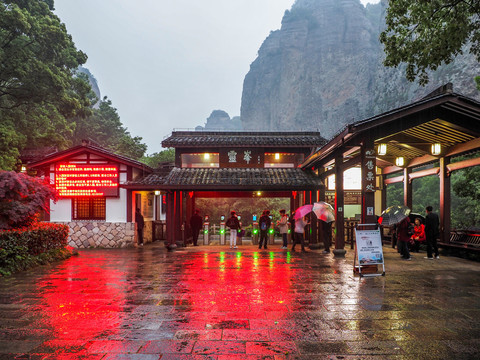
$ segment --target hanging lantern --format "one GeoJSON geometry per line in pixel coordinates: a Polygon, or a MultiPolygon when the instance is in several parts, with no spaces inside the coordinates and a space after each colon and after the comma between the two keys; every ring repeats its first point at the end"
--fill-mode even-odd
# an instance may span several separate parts
{"type": "Polygon", "coordinates": [[[399,156],[401,157],[397,157],[395,161],[396,166],[401,167],[403,167],[405,163],[405,160],[403,156],[399,156]]]}
{"type": "Polygon", "coordinates": [[[439,143],[435,143],[431,145],[431,151],[432,155],[436,155],[434,156],[440,155],[441,151],[441,144],[439,143]]]}
{"type": "Polygon", "coordinates": [[[387,151],[387,144],[383,143],[382,143],[378,145],[378,155],[382,156],[385,155],[386,155],[387,151]]]}

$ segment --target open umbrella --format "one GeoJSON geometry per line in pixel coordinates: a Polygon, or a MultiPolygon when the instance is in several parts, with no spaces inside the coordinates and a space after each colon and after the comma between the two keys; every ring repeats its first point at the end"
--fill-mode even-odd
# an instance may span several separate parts
{"type": "Polygon", "coordinates": [[[303,217],[312,211],[313,205],[309,204],[299,207],[295,212],[295,219],[298,219],[303,217]]]}
{"type": "Polygon", "coordinates": [[[334,221],[335,221],[335,215],[334,208],[329,204],[325,202],[321,201],[322,202],[315,202],[313,206],[312,211],[314,212],[318,219],[328,223],[334,221]]]}
{"type": "Polygon", "coordinates": [[[381,225],[385,226],[389,226],[400,223],[404,219],[409,215],[411,211],[408,207],[404,206],[395,205],[389,207],[383,211],[378,221],[381,225]]]}
{"type": "Polygon", "coordinates": [[[408,215],[410,219],[411,224],[412,222],[413,224],[416,218],[420,218],[421,223],[424,224],[425,224],[425,216],[421,214],[417,213],[411,213],[408,215]]]}

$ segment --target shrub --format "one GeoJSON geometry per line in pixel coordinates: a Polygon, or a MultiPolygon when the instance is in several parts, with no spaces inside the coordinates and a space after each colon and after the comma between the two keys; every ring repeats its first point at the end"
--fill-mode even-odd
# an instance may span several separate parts
{"type": "Polygon", "coordinates": [[[0,274],[9,274],[10,272],[25,269],[32,266],[44,263],[46,259],[50,258],[52,253],[59,253],[60,250],[64,250],[67,245],[67,240],[69,232],[68,226],[60,224],[44,223],[33,223],[31,226],[24,228],[0,231],[0,274]]]}

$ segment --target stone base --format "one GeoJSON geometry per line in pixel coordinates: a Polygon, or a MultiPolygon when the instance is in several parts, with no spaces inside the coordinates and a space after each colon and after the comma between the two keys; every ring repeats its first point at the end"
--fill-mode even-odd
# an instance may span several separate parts
{"type": "Polygon", "coordinates": [[[63,223],[70,227],[70,233],[68,241],[68,245],[74,248],[95,248],[99,247],[104,248],[123,248],[133,246],[135,241],[135,223],[111,223],[90,221],[92,222],[85,221],[83,222],[78,221],[78,222],[63,223]]]}
{"type": "Polygon", "coordinates": [[[333,253],[335,257],[344,258],[346,253],[346,250],[344,249],[335,249],[334,248],[333,253]]]}

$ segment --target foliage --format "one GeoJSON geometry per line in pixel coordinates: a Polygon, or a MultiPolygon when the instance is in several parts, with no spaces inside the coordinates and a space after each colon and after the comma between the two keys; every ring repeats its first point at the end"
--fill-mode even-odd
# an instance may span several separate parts
{"type": "Polygon", "coordinates": [[[440,202],[440,180],[438,175],[432,175],[412,180],[412,212],[417,213],[424,214],[426,206],[433,206],[434,211],[438,211],[440,202]]]}
{"type": "Polygon", "coordinates": [[[165,162],[169,162],[174,163],[175,161],[175,149],[171,148],[158,152],[157,152],[150,155],[143,156],[140,160],[140,161],[153,168],[157,168],[159,164],[160,163],[165,162]]]}
{"type": "MultiPolygon", "coordinates": [[[[91,109],[90,115],[85,117],[77,117],[75,120],[75,127],[71,139],[73,143],[79,143],[84,139],[92,140],[102,146],[129,157],[136,159],[140,159],[144,154],[147,148],[145,144],[141,143],[142,137],[132,137],[125,127],[122,124],[117,109],[112,106],[112,102],[106,96],[98,103],[98,107],[91,109]]],[[[88,95],[92,102],[96,102],[95,95],[91,91],[88,95]]]]}
{"type": "Polygon", "coordinates": [[[72,132],[72,126],[66,119],[80,114],[88,101],[81,90],[81,79],[77,79],[74,75],[78,66],[86,61],[86,55],[77,50],[65,27],[52,11],[54,1],[28,0],[2,0],[0,11],[0,137],[8,139],[8,142],[0,142],[0,166],[4,169],[12,169],[20,150],[27,145],[32,147],[46,145],[56,145],[60,147],[68,145],[65,137],[72,132]]]}
{"type": "Polygon", "coordinates": [[[471,227],[480,227],[480,186],[479,182],[480,176],[480,166],[473,167],[464,169],[453,172],[451,177],[452,185],[452,209],[451,216],[452,228],[461,229],[465,229],[471,227]]]}
{"type": "MultiPolygon", "coordinates": [[[[394,184],[390,184],[386,187],[387,197],[387,202],[386,207],[397,205],[402,205],[404,204],[403,191],[403,183],[392,183],[394,184]]],[[[383,208],[382,211],[384,210],[383,208]]]]}
{"type": "Polygon", "coordinates": [[[49,199],[56,200],[56,191],[50,184],[39,178],[31,177],[25,174],[5,171],[0,171],[0,229],[6,229],[19,228],[27,226],[34,222],[36,215],[42,210],[47,211],[49,199]]]}
{"type": "Polygon", "coordinates": [[[46,263],[63,258],[70,253],[65,251],[69,230],[68,226],[60,224],[44,223],[34,223],[29,227],[11,230],[6,230],[0,231],[0,275],[7,275],[13,272],[46,263]]]}
{"type": "Polygon", "coordinates": [[[391,67],[397,67],[401,62],[406,63],[406,77],[410,82],[418,78],[421,85],[425,85],[429,80],[427,70],[436,70],[442,63],[449,64],[468,47],[470,53],[480,60],[480,25],[478,18],[480,11],[480,2],[476,0],[437,0],[429,1],[407,0],[389,1],[386,17],[386,29],[380,34],[380,40],[385,46],[386,57],[384,64],[391,67]]]}

